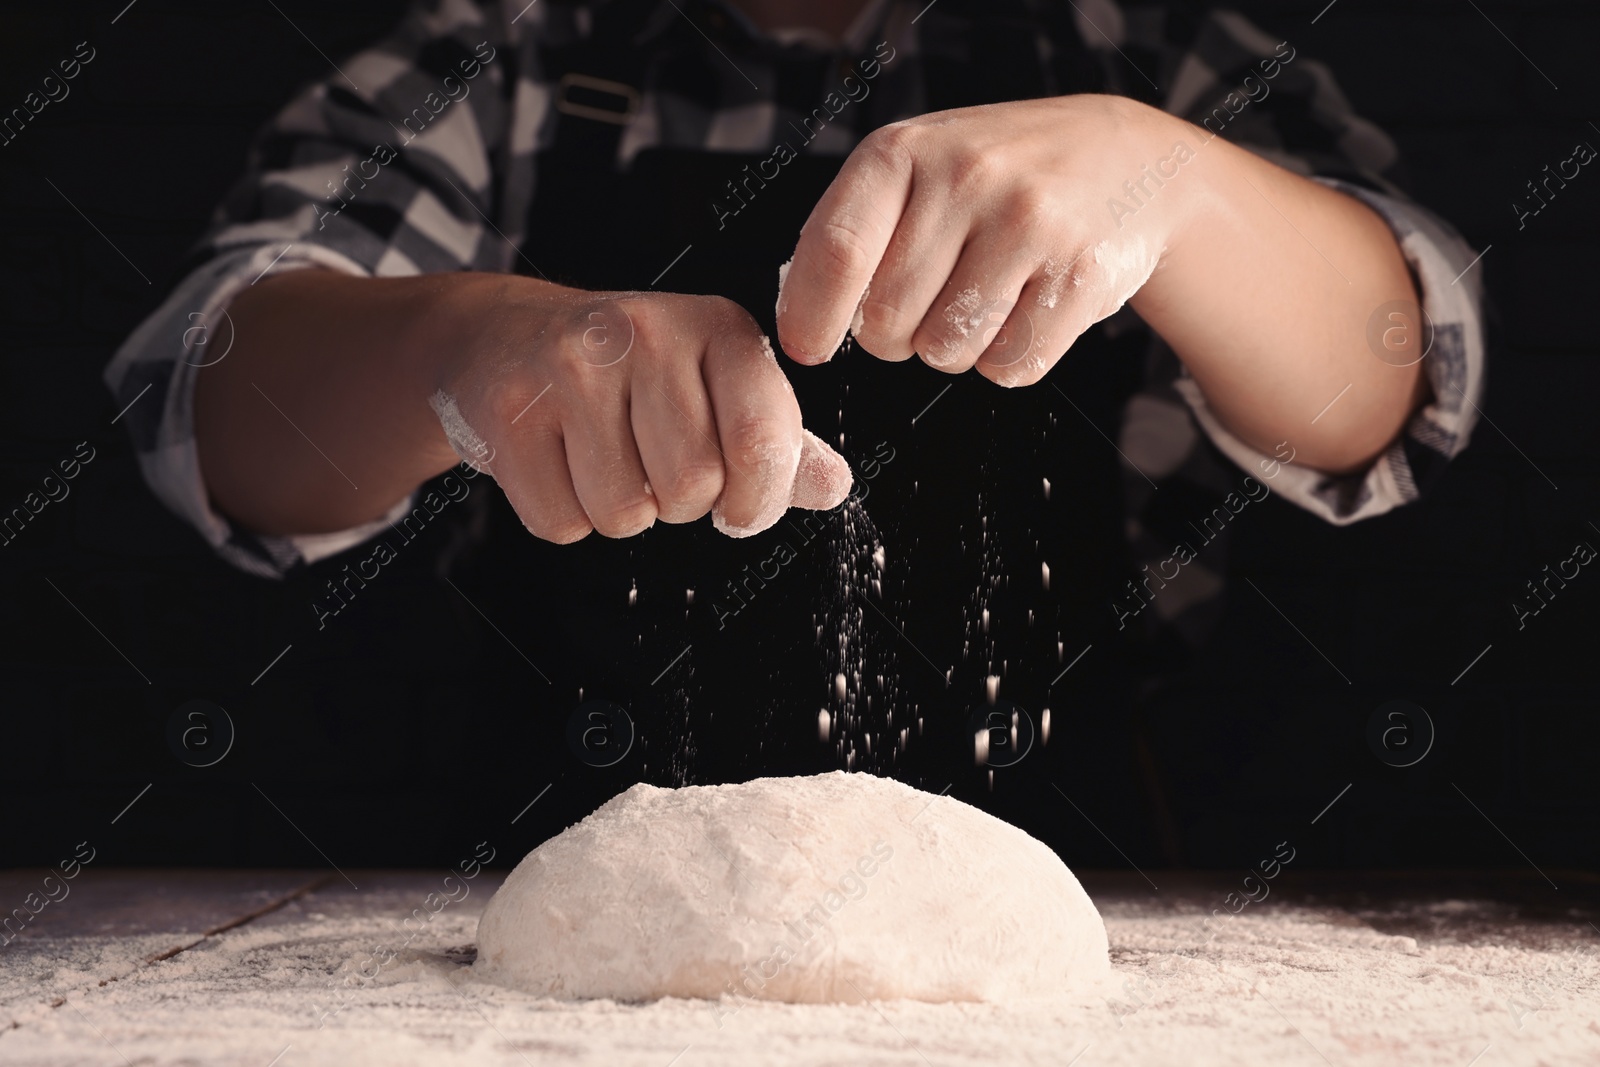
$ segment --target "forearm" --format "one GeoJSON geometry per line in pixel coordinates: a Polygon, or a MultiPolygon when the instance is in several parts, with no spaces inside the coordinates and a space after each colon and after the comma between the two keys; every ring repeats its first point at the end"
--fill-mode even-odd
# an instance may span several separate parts
{"type": "Polygon", "coordinates": [[[1160,269],[1129,303],[1179,354],[1219,418],[1242,440],[1267,452],[1288,440],[1301,464],[1331,471],[1358,469],[1387,447],[1417,404],[1424,387],[1419,365],[1399,367],[1378,358],[1367,344],[1367,321],[1379,307],[1397,301],[1420,302],[1390,227],[1360,201],[1283,169],[1198,128],[1171,119],[1177,138],[1199,150],[1172,182],[1196,183],[1182,192],[1191,202],[1160,269]]]}
{"type": "Polygon", "coordinates": [[[428,403],[466,306],[479,295],[521,280],[468,272],[375,280],[309,268],[272,276],[245,290],[228,308],[236,340],[227,357],[197,373],[195,403],[196,438],[203,477],[214,507],[250,529],[263,534],[306,534],[336,531],[378,518],[420,483],[459,462],[428,403]]]}
{"type": "Polygon", "coordinates": [[[459,448],[494,479],[530,533],[563,544],[589,535],[632,536],[657,521],[690,522],[710,512],[718,530],[744,537],[773,525],[790,505],[821,510],[838,506],[852,485],[848,463],[819,439],[803,431],[798,403],[755,319],[726,298],[651,292],[590,292],[514,275],[459,272],[398,279],[366,279],[308,269],[255,285],[230,306],[237,340],[227,358],[201,370],[196,400],[196,434],[203,473],[216,507],[258,533],[302,534],[343,530],[381,516],[421,482],[459,462],[440,417],[451,419],[459,448]],[[449,395],[453,412],[436,413],[429,401],[438,391],[449,395]]]}

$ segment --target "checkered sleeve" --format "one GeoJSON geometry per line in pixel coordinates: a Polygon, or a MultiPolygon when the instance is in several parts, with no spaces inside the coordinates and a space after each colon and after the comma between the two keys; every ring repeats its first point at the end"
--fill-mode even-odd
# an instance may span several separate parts
{"type": "MultiPolygon", "coordinates": [[[[226,357],[233,333],[226,307],[241,290],[276,272],[317,267],[366,278],[469,269],[506,270],[515,256],[531,182],[534,141],[549,94],[514,46],[538,16],[516,20],[494,3],[434,0],[417,4],[388,38],[337,65],[334,74],[302,91],[255,139],[244,175],[223,201],[173,293],[122,345],[103,375],[120,407],[131,404],[126,417],[146,483],[169,508],[196,528],[225,559],[249,572],[272,578],[361,542],[385,526],[386,518],[339,533],[268,538],[241,528],[211,507],[201,474],[194,433],[194,384],[204,367],[226,357]]],[[[397,502],[390,518],[408,510],[410,499],[397,502]]]]}
{"type": "MultiPolygon", "coordinates": [[[[1126,54],[1135,62],[1145,60],[1161,87],[1153,103],[1288,169],[1362,200],[1389,224],[1416,283],[1432,333],[1423,366],[1432,398],[1412,417],[1392,445],[1363,470],[1335,477],[1294,465],[1283,466],[1271,486],[1286,498],[1331,523],[1342,525],[1384,513],[1417,497],[1467,444],[1476,420],[1486,372],[1485,330],[1476,254],[1449,225],[1405,197],[1396,183],[1400,173],[1398,153],[1390,137],[1355,112],[1325,66],[1300,52],[1300,42],[1274,40],[1237,13],[1217,10],[1187,27],[1150,9],[1128,9],[1126,54]]],[[[1270,458],[1241,441],[1218,419],[1194,381],[1181,373],[1169,383],[1186,404],[1209,439],[1248,474],[1277,469],[1270,458]]]]}

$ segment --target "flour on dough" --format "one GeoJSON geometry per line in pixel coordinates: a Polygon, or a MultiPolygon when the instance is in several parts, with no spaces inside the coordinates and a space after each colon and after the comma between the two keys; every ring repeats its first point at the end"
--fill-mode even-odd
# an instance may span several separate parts
{"type": "Polygon", "coordinates": [[[637,784],[526,856],[490,901],[478,926],[475,971],[488,980],[545,996],[624,999],[745,997],[796,1002],[853,1002],[882,999],[1007,1002],[1059,997],[1084,990],[1110,973],[1103,920],[1074,876],[1050,849],[1024,832],[967,804],[866,774],[833,773],[808,777],[760,779],[737,785],[666,789],[637,784]]]}

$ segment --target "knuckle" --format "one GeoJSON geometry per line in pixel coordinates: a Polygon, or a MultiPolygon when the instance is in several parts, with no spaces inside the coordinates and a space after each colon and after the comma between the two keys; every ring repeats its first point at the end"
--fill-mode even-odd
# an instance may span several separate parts
{"type": "Polygon", "coordinates": [[[558,518],[536,517],[525,523],[527,529],[536,537],[557,544],[571,544],[581,540],[593,531],[594,527],[585,517],[578,515],[558,518]]]}
{"type": "Polygon", "coordinates": [[[546,539],[558,544],[572,544],[582,540],[595,530],[589,522],[574,520],[553,527],[550,533],[544,535],[546,539]]]}
{"type": "Polygon", "coordinates": [[[910,356],[911,335],[916,325],[915,319],[897,304],[882,300],[876,300],[869,297],[862,307],[863,325],[856,339],[881,358],[905,359],[910,356]]]}
{"type": "Polygon", "coordinates": [[[591,366],[585,358],[582,336],[583,328],[580,324],[558,336],[555,342],[545,351],[545,358],[552,373],[565,381],[581,385],[588,377],[582,372],[591,366]]]}
{"type": "Polygon", "coordinates": [[[608,538],[619,538],[631,536],[648,527],[655,517],[655,507],[650,499],[642,495],[632,500],[610,504],[590,515],[590,521],[597,532],[608,538]]]}
{"type": "Polygon", "coordinates": [[[1014,388],[1036,384],[1044,377],[1050,368],[1052,362],[1039,353],[1031,353],[1029,356],[1012,364],[993,364],[981,360],[977,365],[979,373],[1001,387],[1014,388]]]}
{"type": "Polygon", "coordinates": [[[950,373],[958,373],[967,368],[967,363],[962,358],[961,346],[939,332],[920,329],[913,336],[913,349],[920,360],[931,368],[950,373]]]}
{"type": "Polygon", "coordinates": [[[905,122],[897,122],[877,129],[862,140],[856,151],[865,161],[885,167],[900,167],[906,165],[914,155],[914,144],[920,140],[922,132],[916,124],[905,122]]]}
{"type": "Polygon", "coordinates": [[[631,294],[624,296],[611,298],[609,302],[618,312],[625,315],[633,322],[636,329],[642,333],[649,333],[653,327],[659,327],[668,303],[658,294],[631,294]]]}
{"type": "Polygon", "coordinates": [[[707,509],[723,489],[724,471],[720,463],[705,463],[687,463],[674,468],[663,486],[654,486],[662,502],[676,511],[701,505],[707,509]]]}
{"type": "Polygon", "coordinates": [[[945,340],[921,343],[916,346],[916,351],[923,363],[935,370],[950,374],[961,374],[971,366],[972,361],[965,358],[962,348],[959,343],[951,343],[945,340]]]}
{"type": "Polygon", "coordinates": [[[483,388],[482,402],[488,413],[490,424],[497,427],[510,426],[538,394],[540,388],[516,378],[491,383],[483,388]]]}
{"type": "Polygon", "coordinates": [[[825,222],[819,232],[817,247],[828,268],[841,274],[850,275],[864,272],[871,266],[869,239],[861,220],[842,217],[836,215],[825,222]]]}
{"type": "Polygon", "coordinates": [[[637,355],[647,358],[658,355],[666,346],[666,342],[672,335],[671,321],[672,313],[662,300],[633,298],[618,298],[608,301],[604,308],[597,309],[608,327],[608,332],[618,335],[615,341],[609,335],[605,340],[607,345],[621,342],[629,355],[637,355]]]}
{"type": "Polygon", "coordinates": [[[1046,190],[1033,183],[1024,183],[1009,192],[1004,201],[1004,212],[1006,220],[1018,231],[1029,233],[1048,228],[1054,219],[1055,204],[1046,190]]]}
{"type": "Polygon", "coordinates": [[[1067,272],[1067,281],[1070,289],[1076,290],[1091,286],[1097,281],[1101,272],[1099,267],[1098,260],[1090,248],[1085,248],[1078,255],[1067,272]]]}
{"type": "Polygon", "coordinates": [[[1006,174],[1006,168],[993,152],[970,146],[964,146],[954,151],[951,159],[953,194],[958,200],[988,194],[999,178],[1006,174]]]}
{"type": "Polygon", "coordinates": [[[693,298],[697,301],[699,330],[701,334],[713,334],[742,341],[751,340],[764,335],[759,323],[749,311],[735,300],[719,295],[710,295],[693,298]]]}
{"type": "Polygon", "coordinates": [[[711,294],[694,298],[705,306],[710,316],[719,322],[736,322],[740,324],[754,324],[755,320],[742,305],[728,297],[716,294],[711,294]]]}
{"type": "Polygon", "coordinates": [[[779,424],[771,416],[763,414],[748,414],[735,420],[720,433],[724,457],[739,470],[763,466],[774,458],[781,440],[779,424]]]}
{"type": "Polygon", "coordinates": [[[986,319],[986,310],[976,289],[970,289],[959,294],[947,304],[936,304],[917,328],[914,338],[917,351],[925,363],[936,369],[957,372],[971,366],[985,347],[983,326],[986,319]]]}

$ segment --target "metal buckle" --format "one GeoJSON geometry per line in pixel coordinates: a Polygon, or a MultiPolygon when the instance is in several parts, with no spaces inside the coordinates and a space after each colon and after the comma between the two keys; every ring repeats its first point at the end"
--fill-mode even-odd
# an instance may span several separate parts
{"type": "Polygon", "coordinates": [[[564,113],[612,124],[626,125],[639,110],[640,95],[636,89],[623,83],[579,73],[569,73],[561,77],[558,84],[555,103],[556,109],[564,113]],[[573,86],[611,95],[621,99],[623,106],[622,110],[613,110],[572,101],[568,96],[573,86]]]}

